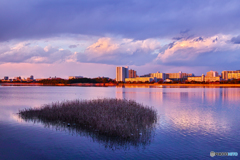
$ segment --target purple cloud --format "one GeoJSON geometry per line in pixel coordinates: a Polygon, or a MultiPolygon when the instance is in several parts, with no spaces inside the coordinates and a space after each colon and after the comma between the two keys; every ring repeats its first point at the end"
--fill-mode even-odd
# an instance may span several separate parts
{"type": "Polygon", "coordinates": [[[62,34],[78,34],[99,36],[112,35],[120,35],[127,38],[140,39],[144,39],[158,37],[174,37],[180,32],[183,34],[189,33],[198,36],[211,36],[220,33],[226,34],[238,32],[240,27],[240,22],[238,17],[240,17],[240,1],[236,0],[230,1],[198,1],[184,0],[182,1],[174,0],[170,3],[166,0],[154,0],[150,1],[144,0],[135,1],[131,0],[118,0],[114,1],[108,0],[99,1],[95,0],[84,1],[40,0],[33,1],[27,0],[23,3],[17,0],[2,0],[0,3],[0,41],[4,41],[14,39],[30,39],[43,38],[55,36],[62,34]]]}
{"type": "Polygon", "coordinates": [[[231,40],[232,43],[236,44],[240,44],[240,35],[236,37],[233,37],[231,40]]]}

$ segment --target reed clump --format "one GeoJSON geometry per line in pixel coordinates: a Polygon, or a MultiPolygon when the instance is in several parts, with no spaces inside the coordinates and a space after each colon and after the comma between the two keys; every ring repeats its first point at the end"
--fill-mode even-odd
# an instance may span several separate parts
{"type": "Polygon", "coordinates": [[[71,101],[59,102],[44,105],[39,108],[33,108],[21,110],[19,112],[20,117],[26,120],[37,120],[46,123],[54,124],[63,125],[70,127],[79,128],[91,131],[96,133],[96,131],[98,135],[103,135],[113,137],[117,137],[122,139],[135,140],[140,140],[145,138],[143,137],[149,137],[149,134],[154,127],[154,125],[157,121],[157,112],[152,108],[138,103],[132,100],[118,99],[96,99],[92,100],[75,100],[71,101]]]}

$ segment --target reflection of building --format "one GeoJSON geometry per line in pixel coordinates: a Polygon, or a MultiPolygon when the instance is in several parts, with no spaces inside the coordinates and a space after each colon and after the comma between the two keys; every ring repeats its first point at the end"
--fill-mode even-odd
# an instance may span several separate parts
{"type": "Polygon", "coordinates": [[[160,79],[165,80],[166,78],[166,77],[165,73],[162,73],[158,72],[156,73],[152,73],[151,72],[150,77],[157,77],[155,78],[160,79]]]}
{"type": "Polygon", "coordinates": [[[218,72],[216,71],[212,71],[212,70],[208,72],[207,71],[206,77],[217,77],[218,76],[218,72]]]}
{"type": "Polygon", "coordinates": [[[129,73],[128,72],[128,67],[116,67],[116,81],[121,81],[125,82],[125,78],[128,78],[129,73]]]}
{"type": "Polygon", "coordinates": [[[156,83],[157,79],[156,77],[137,77],[135,78],[125,78],[125,81],[128,82],[146,82],[147,81],[148,82],[155,81],[156,83]]]}
{"type": "Polygon", "coordinates": [[[133,78],[137,77],[137,74],[135,70],[130,69],[129,72],[129,78],[133,78]]]}
{"type": "Polygon", "coordinates": [[[235,77],[234,73],[240,73],[240,70],[236,70],[238,71],[222,71],[222,79],[226,80],[230,79],[232,79],[227,76],[235,77]],[[230,74],[230,75],[227,74],[231,73],[230,74]]]}
{"type": "Polygon", "coordinates": [[[227,102],[239,104],[239,100],[240,94],[239,90],[234,88],[222,88],[222,100],[223,102],[227,102]]]}

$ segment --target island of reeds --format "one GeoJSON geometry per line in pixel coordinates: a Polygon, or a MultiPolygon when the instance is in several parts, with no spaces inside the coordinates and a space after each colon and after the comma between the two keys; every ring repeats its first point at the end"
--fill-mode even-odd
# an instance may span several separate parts
{"type": "Polygon", "coordinates": [[[136,102],[132,100],[120,99],[95,99],[93,100],[78,100],[59,102],[44,105],[38,108],[33,108],[21,110],[19,112],[20,117],[25,120],[28,121],[28,120],[39,121],[49,125],[49,124],[57,126],[64,126],[68,128],[78,128],[82,130],[87,130],[91,132],[97,133],[97,135],[103,135],[109,137],[114,137],[118,139],[128,140],[132,140],[132,142],[142,141],[146,142],[154,126],[157,121],[157,112],[151,107],[145,106],[136,102]]]}

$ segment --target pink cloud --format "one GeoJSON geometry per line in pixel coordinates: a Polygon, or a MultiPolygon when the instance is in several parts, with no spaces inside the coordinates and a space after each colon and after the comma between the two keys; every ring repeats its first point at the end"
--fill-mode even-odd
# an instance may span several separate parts
{"type": "Polygon", "coordinates": [[[239,46],[228,42],[232,36],[228,35],[223,35],[219,34],[211,37],[203,38],[199,37],[199,38],[196,37],[191,39],[183,40],[175,42],[173,46],[158,54],[158,56],[155,61],[160,61],[164,63],[174,61],[190,61],[194,59],[198,56],[203,53],[209,52],[224,51],[231,51],[239,49],[239,46]]]}

